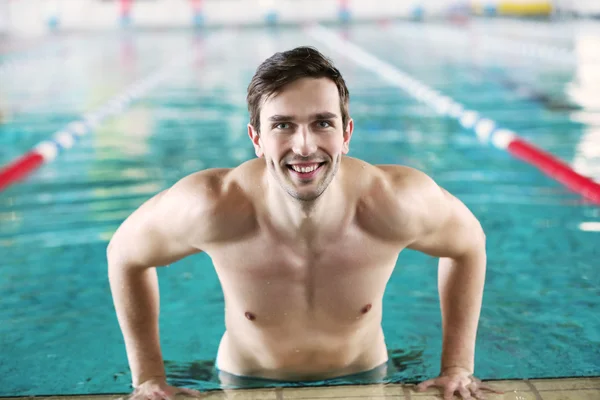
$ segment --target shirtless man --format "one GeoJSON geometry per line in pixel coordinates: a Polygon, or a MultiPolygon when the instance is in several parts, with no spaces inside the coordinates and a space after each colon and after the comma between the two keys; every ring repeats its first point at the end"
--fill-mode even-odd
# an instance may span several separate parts
{"type": "Polygon", "coordinates": [[[143,204],[116,231],[107,249],[110,284],[132,374],[135,399],[172,399],[176,393],[199,395],[198,391],[168,386],[159,342],[157,268],[202,251],[210,256],[224,292],[226,329],[219,346],[216,366],[229,377],[253,377],[287,381],[320,380],[379,370],[389,361],[381,325],[383,293],[401,250],[408,247],[439,258],[439,286],[443,328],[443,347],[440,376],[422,383],[419,388],[440,387],[449,399],[456,393],[466,398],[480,396],[485,385],[473,376],[475,343],[486,268],[485,236],[479,222],[462,203],[437,185],[425,174],[405,166],[375,165],[347,156],[354,125],[348,111],[349,97],[346,85],[338,70],[316,50],[304,47],[273,55],[259,67],[248,88],[248,105],[251,118],[247,130],[258,158],[231,169],[209,169],[189,175],[143,204]]]}

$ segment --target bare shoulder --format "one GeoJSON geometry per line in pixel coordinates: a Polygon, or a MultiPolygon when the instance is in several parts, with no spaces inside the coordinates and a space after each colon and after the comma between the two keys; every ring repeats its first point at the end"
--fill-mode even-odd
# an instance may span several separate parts
{"type": "Polygon", "coordinates": [[[446,192],[429,176],[423,172],[410,167],[398,165],[374,165],[366,163],[361,167],[365,174],[363,186],[357,208],[359,219],[364,227],[373,233],[386,239],[403,242],[409,241],[423,230],[427,228],[425,214],[433,208],[442,208],[446,198],[446,192]]]}
{"type": "Polygon", "coordinates": [[[409,207],[422,202],[438,201],[442,200],[446,192],[435,182],[433,178],[421,171],[411,167],[399,165],[378,165],[376,166],[383,174],[384,178],[388,183],[393,193],[398,199],[401,205],[409,207]]]}
{"type": "Polygon", "coordinates": [[[211,206],[217,201],[222,189],[224,181],[231,172],[231,169],[207,169],[185,176],[168,189],[169,196],[177,200],[182,200],[192,205],[196,205],[200,207],[211,206]]]}
{"type": "Polygon", "coordinates": [[[253,229],[253,208],[244,193],[236,183],[234,170],[226,169],[208,169],[184,177],[167,189],[150,198],[130,215],[115,232],[108,246],[107,254],[114,263],[139,266],[158,266],[167,265],[186,256],[202,251],[209,252],[211,248],[221,242],[231,241],[253,229]]]}
{"type": "Polygon", "coordinates": [[[390,164],[388,165],[372,164],[360,159],[349,157],[344,157],[344,168],[346,172],[354,178],[359,178],[359,182],[368,186],[375,185],[381,189],[384,187],[391,190],[408,190],[439,189],[433,179],[423,172],[414,168],[406,166],[390,164]]]}
{"type": "Polygon", "coordinates": [[[438,184],[433,178],[422,171],[408,166],[392,165],[381,165],[377,167],[384,173],[390,186],[390,193],[395,197],[396,207],[412,225],[414,231],[427,231],[433,228],[430,225],[445,219],[455,198],[438,184]]]}
{"type": "Polygon", "coordinates": [[[380,191],[378,199],[379,204],[387,205],[378,210],[380,219],[387,218],[389,228],[386,234],[390,237],[404,242],[408,248],[424,252],[433,256],[444,257],[457,257],[467,253],[485,241],[485,235],[479,222],[473,213],[457,198],[436,183],[433,178],[421,171],[406,166],[383,165],[375,167],[382,172],[379,185],[385,189],[380,191]]]}
{"type": "Polygon", "coordinates": [[[243,165],[232,169],[208,169],[186,176],[170,188],[172,205],[177,208],[187,216],[188,221],[196,226],[195,230],[205,232],[207,239],[214,242],[232,240],[252,229],[255,225],[254,208],[250,195],[245,188],[245,184],[240,173],[246,167],[243,165]]]}
{"type": "Polygon", "coordinates": [[[211,210],[215,211],[221,208],[226,209],[234,205],[238,207],[250,198],[246,188],[248,182],[244,182],[244,178],[252,175],[247,173],[248,167],[247,162],[235,168],[216,168],[199,171],[183,178],[173,185],[169,190],[174,199],[182,201],[183,202],[178,204],[186,204],[200,212],[207,212],[211,210]]]}
{"type": "Polygon", "coordinates": [[[169,188],[157,196],[163,208],[186,215],[186,220],[193,219],[194,216],[205,216],[218,207],[223,196],[223,187],[228,175],[231,173],[231,169],[206,169],[183,177],[169,188]]]}

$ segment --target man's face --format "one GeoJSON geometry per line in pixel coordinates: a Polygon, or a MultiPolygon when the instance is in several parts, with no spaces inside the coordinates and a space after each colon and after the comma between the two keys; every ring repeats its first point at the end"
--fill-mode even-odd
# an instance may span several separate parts
{"type": "Polygon", "coordinates": [[[333,179],[339,167],[341,156],[348,153],[354,123],[350,120],[347,127],[342,126],[341,110],[338,90],[334,82],[326,78],[315,79],[311,78],[303,78],[286,86],[278,95],[270,97],[262,104],[260,116],[261,135],[249,124],[249,134],[258,157],[264,157],[269,171],[286,192],[296,199],[307,201],[315,200],[323,193],[333,179]]]}

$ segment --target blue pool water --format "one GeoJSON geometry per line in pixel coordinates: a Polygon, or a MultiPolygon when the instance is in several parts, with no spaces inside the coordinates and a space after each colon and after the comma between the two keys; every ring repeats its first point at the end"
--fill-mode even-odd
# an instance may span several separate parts
{"type": "MultiPolygon", "coordinates": [[[[350,155],[375,163],[397,163],[419,168],[467,204],[481,221],[488,236],[488,273],[476,352],[476,375],[483,379],[600,376],[600,232],[600,207],[589,205],[531,167],[490,146],[480,143],[474,134],[409,97],[373,72],[357,66],[352,59],[327,50],[298,29],[255,30],[245,32],[219,31],[203,33],[169,32],[85,37],[57,37],[55,45],[29,67],[0,74],[0,166],[87,112],[96,109],[131,83],[153,73],[172,58],[193,52],[197,57],[123,113],[105,123],[25,181],[0,193],[0,294],[0,396],[109,393],[128,393],[130,378],[123,342],[114,312],[107,279],[105,248],[114,230],[142,202],[191,172],[210,167],[232,167],[254,156],[246,131],[245,91],[257,65],[273,52],[311,43],[335,60],[348,82],[351,94],[351,112],[356,124],[350,155]]],[[[583,64],[565,65],[541,62],[474,45],[469,39],[454,38],[452,43],[430,26],[398,24],[387,27],[364,25],[333,29],[372,54],[469,107],[483,113],[575,166],[579,171],[600,181],[600,109],[575,98],[570,91],[575,86],[586,87],[583,64]]],[[[172,268],[160,270],[162,348],[171,382],[204,389],[218,388],[211,369],[223,328],[223,297],[209,258],[203,254],[177,262],[172,268]]],[[[436,260],[408,250],[401,255],[384,297],[384,330],[396,371],[391,381],[418,381],[438,373],[441,329],[436,283],[436,260]]],[[[502,21],[487,25],[476,21],[472,27],[500,35],[508,29],[514,39],[574,49],[579,38],[569,28],[557,39],[555,29],[527,29],[502,21]]]]}

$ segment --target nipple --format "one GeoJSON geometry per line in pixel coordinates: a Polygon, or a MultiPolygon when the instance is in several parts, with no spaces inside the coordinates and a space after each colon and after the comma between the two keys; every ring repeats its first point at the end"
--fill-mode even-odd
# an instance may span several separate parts
{"type": "Polygon", "coordinates": [[[366,314],[372,307],[372,305],[370,304],[368,304],[362,308],[361,312],[364,314],[366,314]]]}
{"type": "Polygon", "coordinates": [[[247,312],[246,311],[245,316],[248,320],[252,321],[256,319],[256,316],[253,314],[249,312],[247,312]]]}

